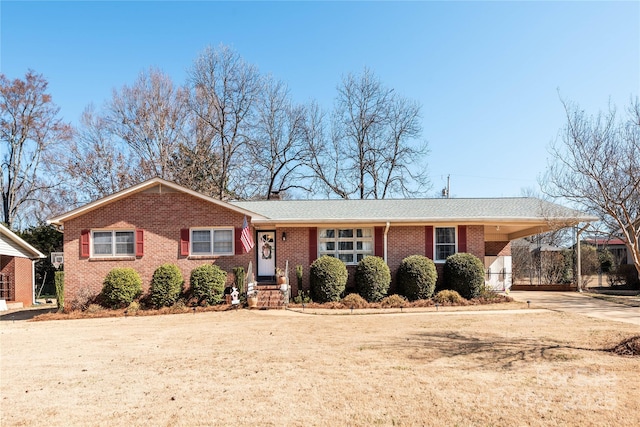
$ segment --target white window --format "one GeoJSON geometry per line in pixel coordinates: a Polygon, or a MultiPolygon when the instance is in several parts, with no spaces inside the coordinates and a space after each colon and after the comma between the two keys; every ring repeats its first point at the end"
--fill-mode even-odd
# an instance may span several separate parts
{"type": "Polygon", "coordinates": [[[373,242],[373,228],[349,228],[345,229],[319,229],[319,255],[327,255],[338,258],[346,264],[356,264],[367,255],[373,255],[374,251],[373,242]]]}
{"type": "Polygon", "coordinates": [[[191,255],[234,255],[234,228],[209,228],[207,229],[191,229],[191,255]]]}
{"type": "Polygon", "coordinates": [[[135,256],[135,234],[133,230],[106,230],[102,231],[92,231],[93,253],[93,257],[135,256]]]}
{"type": "Polygon", "coordinates": [[[435,261],[445,261],[447,257],[456,253],[456,227],[435,227],[435,261]]]}

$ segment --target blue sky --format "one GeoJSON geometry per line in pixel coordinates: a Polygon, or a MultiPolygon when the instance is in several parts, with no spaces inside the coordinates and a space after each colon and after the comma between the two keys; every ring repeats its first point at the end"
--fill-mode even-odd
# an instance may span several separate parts
{"type": "Polygon", "coordinates": [[[325,108],[331,108],[337,85],[345,74],[371,68],[386,85],[422,104],[423,136],[432,150],[427,160],[435,193],[446,184],[446,175],[451,174],[451,194],[456,197],[485,197],[520,196],[522,188],[538,189],[538,177],[546,170],[547,148],[565,122],[560,96],[577,103],[586,111],[595,113],[613,103],[621,112],[632,97],[640,96],[640,1],[615,2],[232,2],[89,1],[43,2],[1,0],[0,5],[0,71],[10,78],[23,77],[28,68],[43,74],[50,82],[50,91],[65,120],[75,124],[88,103],[101,104],[110,97],[112,89],[133,83],[139,72],[154,65],[171,75],[176,83],[183,84],[189,67],[205,46],[224,44],[233,47],[249,62],[287,83],[296,102],[316,100],[325,108]]]}

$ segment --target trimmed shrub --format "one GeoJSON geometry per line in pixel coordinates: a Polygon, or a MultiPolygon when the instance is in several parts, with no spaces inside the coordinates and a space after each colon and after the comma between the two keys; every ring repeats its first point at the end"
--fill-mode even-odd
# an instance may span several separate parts
{"type": "Polygon", "coordinates": [[[310,271],[310,282],[313,300],[321,303],[325,302],[340,301],[340,296],[345,290],[348,274],[345,264],[336,258],[324,255],[314,261],[311,266],[310,271]]]}
{"type": "Polygon", "coordinates": [[[457,304],[462,303],[463,299],[458,292],[451,290],[442,290],[437,293],[434,297],[434,301],[440,304],[445,305],[457,304]]]}
{"type": "Polygon", "coordinates": [[[359,309],[368,307],[368,302],[361,296],[359,294],[351,293],[344,297],[341,301],[343,305],[349,308],[354,308],[359,309]]]}
{"type": "Polygon", "coordinates": [[[466,253],[458,253],[448,257],[445,262],[444,269],[444,276],[446,288],[457,291],[463,297],[467,299],[478,297],[484,285],[484,267],[482,261],[472,254],[466,253]]]}
{"type": "Polygon", "coordinates": [[[418,255],[413,255],[403,259],[397,273],[397,282],[399,292],[411,301],[431,298],[434,292],[437,279],[437,271],[434,262],[430,259],[424,256],[418,255]]]}
{"type": "Polygon", "coordinates": [[[178,266],[174,264],[167,263],[157,268],[154,272],[151,283],[151,302],[156,307],[171,306],[177,301],[183,286],[184,281],[180,270],[178,266]]]}
{"type": "Polygon", "coordinates": [[[55,291],[58,309],[59,313],[64,311],[64,271],[56,271],[54,277],[55,287],[55,291]]]}
{"type": "Polygon", "coordinates": [[[390,270],[386,263],[382,258],[374,256],[366,256],[357,265],[355,273],[355,281],[358,292],[363,298],[369,302],[378,302],[385,297],[388,291],[391,280],[390,270]]]}
{"type": "Polygon", "coordinates": [[[381,307],[386,308],[397,308],[404,307],[407,303],[407,299],[401,295],[393,294],[382,299],[380,303],[381,307]]]}
{"type": "Polygon", "coordinates": [[[222,301],[227,276],[226,272],[216,265],[208,264],[204,264],[192,270],[190,278],[190,283],[192,295],[198,300],[198,304],[205,303],[209,305],[217,304],[222,301]]]}
{"type": "Polygon", "coordinates": [[[132,268],[113,268],[107,275],[103,283],[102,294],[104,304],[110,307],[115,308],[126,307],[137,297],[142,293],[142,282],[138,273],[132,268]]]}

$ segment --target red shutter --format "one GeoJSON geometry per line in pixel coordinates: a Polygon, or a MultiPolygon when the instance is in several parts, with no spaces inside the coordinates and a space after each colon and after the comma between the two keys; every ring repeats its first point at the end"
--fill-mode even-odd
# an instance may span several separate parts
{"type": "Polygon", "coordinates": [[[189,256],[189,250],[190,230],[188,229],[181,229],[180,232],[180,255],[183,256],[189,256]]]}
{"type": "Polygon", "coordinates": [[[374,255],[382,258],[384,255],[384,227],[374,227],[374,255]]]}
{"type": "Polygon", "coordinates": [[[434,234],[433,226],[425,226],[425,256],[433,260],[434,258],[434,234]]]}
{"type": "Polygon", "coordinates": [[[234,234],[235,246],[235,255],[242,255],[244,252],[244,248],[242,244],[241,238],[242,232],[243,229],[240,227],[236,227],[235,230],[234,234]]]}
{"type": "Polygon", "coordinates": [[[309,243],[308,250],[309,264],[313,263],[317,259],[318,247],[318,243],[317,228],[313,227],[308,228],[309,236],[309,243]]]}
{"type": "Polygon", "coordinates": [[[80,257],[85,258],[91,257],[90,256],[90,230],[81,230],[80,243],[80,257]]]}
{"type": "Polygon", "coordinates": [[[462,226],[458,226],[458,252],[467,252],[467,226],[466,226],[460,225],[462,226]]]}
{"type": "Polygon", "coordinates": [[[136,257],[142,257],[144,254],[144,233],[143,229],[136,229],[136,237],[135,235],[136,241],[136,257]]]}

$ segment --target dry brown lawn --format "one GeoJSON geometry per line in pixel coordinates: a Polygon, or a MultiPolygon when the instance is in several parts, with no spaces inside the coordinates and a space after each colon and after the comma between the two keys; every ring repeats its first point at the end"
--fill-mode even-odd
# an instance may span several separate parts
{"type": "Polygon", "coordinates": [[[444,425],[475,426],[574,425],[623,426],[640,425],[640,358],[621,357],[605,351],[623,339],[640,333],[638,326],[554,312],[536,311],[467,313],[442,311],[356,315],[317,315],[287,311],[240,311],[36,322],[0,321],[0,357],[1,426],[136,425],[170,426],[229,425],[291,426],[336,425],[444,425]]]}

